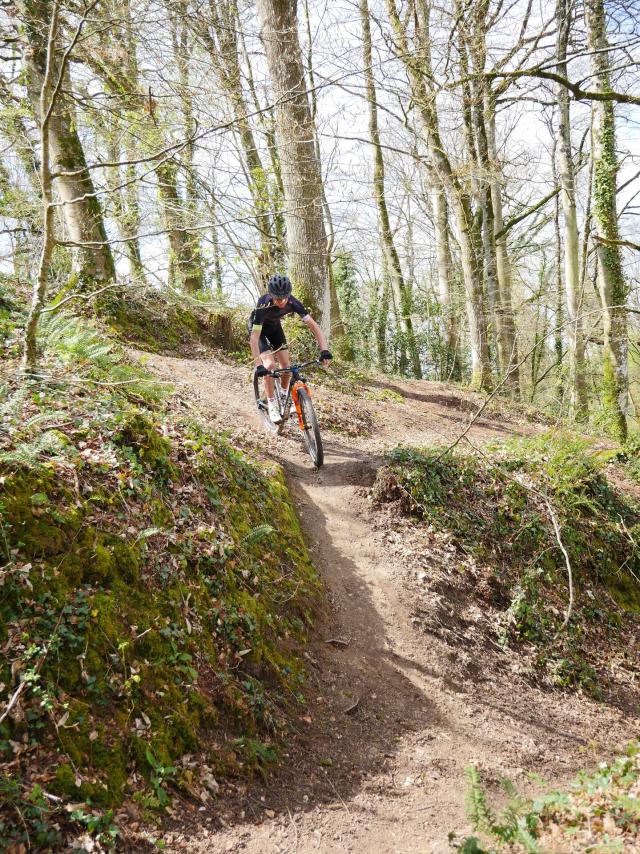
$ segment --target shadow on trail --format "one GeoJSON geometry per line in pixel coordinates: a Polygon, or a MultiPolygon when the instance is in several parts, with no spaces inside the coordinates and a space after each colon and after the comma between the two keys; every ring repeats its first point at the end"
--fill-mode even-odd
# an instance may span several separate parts
{"type": "MultiPolygon", "coordinates": [[[[367,777],[381,773],[396,751],[398,741],[404,734],[430,728],[441,730],[447,726],[428,697],[393,664],[385,621],[361,568],[335,544],[336,514],[344,517],[346,526],[356,525],[356,510],[349,505],[350,487],[375,474],[375,464],[351,449],[331,446],[326,468],[317,472],[298,454],[280,459],[297,505],[304,533],[326,590],[305,655],[308,672],[305,694],[307,706],[295,710],[284,752],[284,764],[263,783],[255,780],[242,795],[243,816],[232,820],[234,824],[262,823],[267,809],[286,816],[297,811],[307,811],[324,804],[352,801],[367,777]],[[330,521],[326,508],[333,498],[347,500],[346,506],[336,504],[330,521]],[[325,489],[335,490],[327,500],[325,489]],[[332,641],[346,641],[346,645],[335,645],[332,641]]],[[[361,519],[354,534],[357,539],[363,532],[361,519]]]]}
{"type": "Polygon", "coordinates": [[[416,391],[407,387],[410,380],[406,380],[401,384],[374,378],[367,378],[367,385],[394,392],[402,397],[436,405],[472,414],[476,412],[479,406],[476,402],[466,399],[455,391],[443,393],[442,384],[438,384],[440,391],[428,391],[429,382],[423,381],[426,387],[425,391],[416,391]]]}

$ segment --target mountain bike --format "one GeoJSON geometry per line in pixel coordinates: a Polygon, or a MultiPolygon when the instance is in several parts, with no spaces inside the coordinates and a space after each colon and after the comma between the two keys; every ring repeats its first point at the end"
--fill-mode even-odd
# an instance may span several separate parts
{"type": "Polygon", "coordinates": [[[308,385],[301,371],[309,366],[321,364],[320,360],[315,360],[300,364],[293,365],[289,368],[279,368],[269,372],[269,375],[275,378],[275,395],[282,421],[275,423],[269,417],[266,392],[262,378],[254,374],[254,389],[257,407],[262,421],[266,428],[274,433],[282,434],[286,422],[291,416],[291,404],[293,403],[306,448],[314,464],[318,469],[323,463],[324,455],[320,432],[308,385]],[[289,383],[285,394],[278,379],[282,374],[290,374],[289,383]]]}

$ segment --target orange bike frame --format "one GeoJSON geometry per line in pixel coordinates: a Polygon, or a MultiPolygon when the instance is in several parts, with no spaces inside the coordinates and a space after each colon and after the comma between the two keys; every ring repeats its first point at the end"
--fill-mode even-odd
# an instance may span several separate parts
{"type": "Polygon", "coordinates": [[[304,430],[304,423],[301,408],[298,397],[298,390],[301,388],[305,390],[311,399],[311,393],[309,388],[305,383],[298,381],[294,383],[291,389],[291,394],[295,407],[298,418],[299,426],[301,430],[304,430]]]}

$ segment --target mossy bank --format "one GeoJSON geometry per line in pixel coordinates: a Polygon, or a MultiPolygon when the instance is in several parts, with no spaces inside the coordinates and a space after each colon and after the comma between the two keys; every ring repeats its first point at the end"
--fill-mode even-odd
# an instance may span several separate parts
{"type": "MultiPolygon", "coordinates": [[[[212,799],[227,776],[268,771],[286,737],[287,717],[303,699],[304,671],[298,653],[319,597],[319,587],[280,468],[250,459],[222,436],[209,433],[197,423],[170,419],[156,389],[130,368],[128,383],[109,387],[113,372],[127,367],[110,348],[107,355],[72,385],[67,376],[29,386],[8,384],[3,390],[0,448],[1,517],[0,624],[0,764],[0,847],[26,841],[20,815],[38,814],[29,830],[32,847],[55,847],[62,838],[49,814],[69,802],[85,804],[85,818],[132,798],[143,810],[162,808],[177,790],[201,801],[212,799]]],[[[59,365],[60,347],[49,358],[49,371],[59,365]]]]}
{"type": "Polygon", "coordinates": [[[392,502],[418,525],[434,532],[434,545],[444,542],[447,597],[460,602],[480,601],[489,641],[519,651],[525,660],[519,672],[528,673],[533,681],[550,686],[585,690],[598,697],[625,704],[634,702],[635,666],[640,634],[640,552],[637,545],[640,535],[640,506],[636,498],[620,490],[607,476],[606,465],[615,452],[596,452],[588,441],[564,432],[513,441],[497,448],[476,453],[449,453],[440,448],[399,448],[389,454],[388,465],[379,471],[372,495],[384,504],[392,502]]]}

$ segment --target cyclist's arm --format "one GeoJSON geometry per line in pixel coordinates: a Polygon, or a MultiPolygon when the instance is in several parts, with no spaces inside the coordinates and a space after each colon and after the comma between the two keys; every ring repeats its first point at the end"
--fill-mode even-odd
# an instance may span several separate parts
{"type": "Polygon", "coordinates": [[[328,346],[326,338],[321,328],[317,323],[310,315],[306,315],[303,319],[303,321],[310,329],[313,333],[316,340],[321,351],[324,350],[328,350],[328,346]]]}

